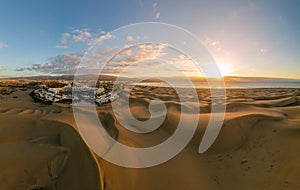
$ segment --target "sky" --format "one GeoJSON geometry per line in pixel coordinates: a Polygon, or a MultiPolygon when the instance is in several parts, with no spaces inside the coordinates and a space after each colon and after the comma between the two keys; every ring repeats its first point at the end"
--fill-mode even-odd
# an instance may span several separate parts
{"type": "MultiPolygon", "coordinates": [[[[56,74],[69,74],[73,72],[85,51],[98,39],[104,43],[113,38],[112,31],[127,25],[142,22],[163,22],[181,27],[192,33],[203,42],[212,54],[220,69],[222,75],[291,78],[300,79],[299,65],[300,61],[300,2],[295,0],[286,1],[278,0],[241,0],[231,1],[171,0],[156,1],[148,0],[114,0],[110,1],[90,0],[77,0],[71,1],[51,0],[1,0],[0,5],[0,77],[5,77],[56,74]]],[[[138,46],[131,51],[123,61],[117,59],[121,64],[126,62],[132,63],[136,60],[147,59],[162,59],[171,54],[168,58],[180,67],[184,66],[193,71],[193,67],[186,66],[187,58],[182,55],[175,55],[168,47],[152,45],[153,46],[138,46]]],[[[167,71],[166,65],[159,65],[155,60],[152,64],[144,63],[149,67],[167,71]]],[[[128,42],[142,36],[127,36],[128,42]]],[[[144,71],[141,66],[136,68],[134,72],[144,71]]],[[[113,63],[110,69],[116,67],[117,63],[113,63]]],[[[191,75],[197,75],[197,72],[191,72],[191,75]]],[[[181,37],[176,40],[185,41],[181,37]]],[[[111,54],[106,48],[105,53],[111,54]]]]}

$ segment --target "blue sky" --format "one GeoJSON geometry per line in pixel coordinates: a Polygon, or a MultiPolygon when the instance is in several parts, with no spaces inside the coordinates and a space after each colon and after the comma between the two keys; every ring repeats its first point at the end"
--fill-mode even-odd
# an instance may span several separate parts
{"type": "Polygon", "coordinates": [[[300,48],[300,1],[266,1],[262,0],[256,1],[245,0],[227,1],[204,1],[198,0],[192,1],[166,0],[162,1],[142,0],[122,0],[118,1],[82,0],[67,1],[55,0],[18,0],[1,0],[0,8],[0,77],[31,75],[42,73],[19,69],[30,67],[35,64],[45,64],[47,59],[61,54],[82,53],[92,41],[92,38],[100,37],[109,34],[109,32],[125,25],[140,22],[155,21],[173,24],[184,28],[193,33],[204,42],[214,55],[217,62],[226,75],[296,78],[300,78],[299,66],[300,58],[299,52],[300,48]],[[64,34],[67,38],[67,43],[63,42],[64,34]],[[88,38],[90,33],[92,37],[88,38]],[[79,37],[86,37],[85,39],[79,37]]]}

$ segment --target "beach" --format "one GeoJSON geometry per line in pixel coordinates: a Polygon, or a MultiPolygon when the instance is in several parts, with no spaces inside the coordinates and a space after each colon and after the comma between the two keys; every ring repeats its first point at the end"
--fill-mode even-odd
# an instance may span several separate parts
{"type": "MultiPolygon", "coordinates": [[[[149,133],[138,134],[124,128],[115,117],[110,103],[101,105],[96,107],[99,118],[109,135],[122,144],[133,147],[148,147],[157,145],[168,139],[175,132],[180,116],[188,121],[191,116],[195,117],[189,108],[195,106],[200,107],[200,114],[195,115],[199,120],[196,131],[187,146],[178,154],[168,161],[156,166],[145,168],[127,168],[110,163],[93,152],[80,135],[74,118],[72,105],[61,103],[56,103],[49,105],[34,102],[29,95],[30,90],[16,90],[5,95],[0,95],[0,182],[0,189],[55,189],[60,190],[75,189],[97,190],[104,189],[108,190],[139,189],[149,190],[158,189],[182,190],[217,189],[299,189],[300,164],[298,151],[300,147],[300,90],[295,88],[267,88],[227,89],[225,119],[220,132],[215,142],[206,152],[199,154],[198,148],[211,115],[216,113],[211,113],[211,99],[209,89],[196,89],[199,102],[181,102],[174,90],[170,88],[147,86],[136,86],[130,94],[130,110],[137,120],[146,121],[151,115],[148,110],[149,104],[156,98],[162,100],[167,108],[167,115],[160,127],[149,133]]],[[[124,114],[123,119],[127,120],[124,114]]],[[[187,90],[182,90],[188,94],[187,90]]]]}

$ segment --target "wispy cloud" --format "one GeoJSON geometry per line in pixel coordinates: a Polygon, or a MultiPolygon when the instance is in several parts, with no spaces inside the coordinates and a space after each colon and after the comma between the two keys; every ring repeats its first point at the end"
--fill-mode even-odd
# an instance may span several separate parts
{"type": "Polygon", "coordinates": [[[58,49],[68,49],[70,47],[66,45],[56,45],[55,47],[58,49]]]}
{"type": "Polygon", "coordinates": [[[61,36],[61,44],[54,46],[58,49],[67,49],[69,48],[76,43],[83,43],[89,46],[93,44],[95,42],[102,42],[103,40],[107,40],[111,38],[113,36],[109,33],[107,33],[103,31],[95,33],[90,32],[88,29],[76,29],[69,33],[63,33],[61,36]]]}
{"type": "Polygon", "coordinates": [[[199,76],[203,76],[203,73],[201,73],[197,65],[198,64],[195,64],[193,60],[185,55],[181,54],[180,54],[176,57],[171,58],[172,63],[174,63],[176,65],[177,69],[189,75],[199,76]]]}
{"type": "Polygon", "coordinates": [[[71,39],[69,38],[71,38],[71,34],[69,33],[63,33],[61,36],[61,44],[59,45],[54,46],[58,49],[68,49],[69,47],[69,43],[71,39]]]}
{"type": "Polygon", "coordinates": [[[71,34],[67,33],[63,33],[62,35],[61,44],[68,44],[68,41],[71,36],[71,34]]]}
{"type": "Polygon", "coordinates": [[[6,66],[0,66],[0,71],[4,71],[8,70],[8,67],[6,66]]]}
{"type": "Polygon", "coordinates": [[[215,53],[219,52],[223,50],[221,42],[217,40],[213,39],[209,37],[205,37],[204,40],[204,42],[209,49],[215,53]]]}
{"type": "Polygon", "coordinates": [[[269,50],[265,48],[260,48],[259,51],[262,55],[263,54],[268,53],[269,50]]]}
{"type": "Polygon", "coordinates": [[[98,42],[102,42],[102,41],[111,39],[112,37],[111,33],[107,32],[109,33],[107,33],[104,35],[100,36],[99,40],[98,41],[98,42]]]}
{"type": "Polygon", "coordinates": [[[136,62],[140,62],[152,59],[156,59],[166,54],[166,52],[164,51],[167,46],[168,45],[160,44],[140,44],[142,45],[133,46],[135,47],[126,48],[113,58],[114,65],[119,65],[126,66],[131,64],[132,63],[136,62]]]}
{"type": "Polygon", "coordinates": [[[127,40],[129,41],[133,41],[133,37],[131,36],[127,36],[127,40]]]}
{"type": "Polygon", "coordinates": [[[0,49],[7,48],[8,46],[8,45],[2,42],[0,42],[0,49]]]}
{"type": "Polygon", "coordinates": [[[93,37],[93,35],[86,29],[84,29],[82,30],[77,29],[73,31],[72,40],[75,42],[89,42],[93,37]]]}
{"type": "Polygon", "coordinates": [[[143,36],[136,36],[128,35],[127,37],[127,41],[132,42],[130,41],[134,41],[139,42],[140,40],[147,39],[147,37],[145,36],[141,37],[143,36]]]}
{"type": "Polygon", "coordinates": [[[157,10],[157,6],[158,6],[157,2],[154,2],[153,5],[153,11],[156,12],[157,10]]]}
{"type": "Polygon", "coordinates": [[[160,12],[157,12],[156,15],[156,19],[159,19],[160,17],[160,12]]]}
{"type": "Polygon", "coordinates": [[[155,15],[155,19],[159,19],[160,17],[160,12],[158,10],[158,3],[156,2],[154,2],[152,8],[153,6],[153,11],[155,15]]]}

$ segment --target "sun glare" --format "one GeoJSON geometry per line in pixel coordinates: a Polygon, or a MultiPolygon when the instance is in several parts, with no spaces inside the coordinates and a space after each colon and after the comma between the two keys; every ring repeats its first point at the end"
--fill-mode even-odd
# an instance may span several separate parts
{"type": "Polygon", "coordinates": [[[217,63],[220,70],[220,72],[223,77],[226,76],[233,74],[232,73],[232,72],[231,68],[227,65],[223,63],[219,63],[221,62],[217,63]]]}

